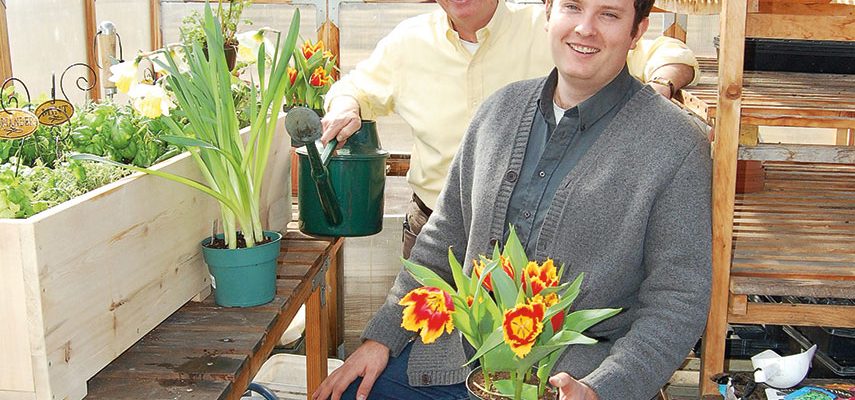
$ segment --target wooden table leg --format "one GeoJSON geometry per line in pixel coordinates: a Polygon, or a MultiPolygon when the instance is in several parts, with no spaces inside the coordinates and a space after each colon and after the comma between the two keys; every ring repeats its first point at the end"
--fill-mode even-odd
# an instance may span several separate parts
{"type": "Polygon", "coordinates": [[[309,398],[320,385],[323,380],[327,375],[327,343],[329,330],[328,325],[328,310],[326,310],[325,287],[323,283],[314,289],[306,304],[306,345],[307,367],[307,393],[309,398]]]}
{"type": "Polygon", "coordinates": [[[328,288],[327,292],[329,321],[329,334],[328,355],[331,357],[339,357],[338,350],[343,343],[344,337],[344,325],[343,321],[344,311],[344,301],[343,280],[344,276],[343,265],[343,259],[344,247],[342,243],[331,257],[331,263],[327,275],[328,288]]]}

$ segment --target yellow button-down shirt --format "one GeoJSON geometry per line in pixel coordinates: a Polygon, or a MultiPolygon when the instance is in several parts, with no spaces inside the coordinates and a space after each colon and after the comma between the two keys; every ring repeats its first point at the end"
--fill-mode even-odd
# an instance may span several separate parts
{"type": "MultiPolygon", "coordinates": [[[[370,119],[396,112],[413,128],[414,141],[407,178],[414,192],[432,209],[446,181],[447,171],[472,117],[484,99],[500,88],[512,82],[546,75],[554,66],[546,37],[544,7],[540,5],[521,5],[500,0],[494,16],[485,27],[476,32],[479,46],[473,55],[463,46],[457,33],[452,28],[445,13],[440,10],[405,20],[380,41],[369,58],[359,63],[354,70],[335,83],[326,97],[326,108],[336,96],[350,95],[359,102],[362,119],[370,119]]],[[[681,42],[668,38],[660,38],[654,41],[642,41],[629,55],[627,62],[631,74],[644,81],[648,80],[655,69],[665,64],[680,63],[694,66],[697,78],[697,62],[692,52],[681,42]]]]}

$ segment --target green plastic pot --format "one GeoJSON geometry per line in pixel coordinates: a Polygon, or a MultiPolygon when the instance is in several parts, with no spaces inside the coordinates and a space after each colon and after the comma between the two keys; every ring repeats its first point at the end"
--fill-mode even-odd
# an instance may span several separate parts
{"type": "MultiPolygon", "coordinates": [[[[282,236],[279,232],[264,231],[264,236],[272,240],[270,242],[250,248],[228,249],[216,249],[205,247],[213,240],[209,237],[201,242],[203,257],[214,279],[215,289],[214,293],[216,304],[225,307],[251,307],[268,303],[273,300],[276,290],[276,279],[277,259],[280,252],[280,243],[282,236]]],[[[222,239],[223,235],[218,233],[217,238],[222,239]]]]}

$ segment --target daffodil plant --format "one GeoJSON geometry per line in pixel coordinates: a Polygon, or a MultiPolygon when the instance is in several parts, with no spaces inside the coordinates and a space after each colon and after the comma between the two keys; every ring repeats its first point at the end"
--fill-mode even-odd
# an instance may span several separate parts
{"type": "Polygon", "coordinates": [[[469,363],[479,360],[484,375],[486,389],[517,399],[535,400],[542,397],[553,368],[565,347],[574,344],[594,344],[596,340],[582,334],[586,329],[620,312],[620,309],[571,310],[572,303],[578,295],[583,277],[582,273],[571,282],[562,280],[564,266],[558,269],[550,258],[541,263],[528,259],[515,231],[511,228],[508,240],[503,249],[495,248],[491,259],[482,255],[479,260],[474,260],[471,273],[467,276],[449,248],[448,258],[454,281],[452,286],[428,268],[404,260],[404,266],[422,286],[411,291],[400,300],[399,304],[404,306],[402,327],[420,334],[421,340],[429,345],[445,333],[451,334],[456,327],[476,351],[469,363]],[[507,372],[511,379],[493,380],[489,377],[498,372],[507,372]],[[525,382],[535,373],[540,381],[538,387],[525,382]]]}
{"type": "MultiPolygon", "coordinates": [[[[219,201],[225,240],[230,248],[236,248],[239,228],[245,240],[246,247],[251,247],[264,240],[259,208],[263,176],[266,168],[278,116],[284,98],[291,89],[284,78],[297,41],[299,26],[299,10],[295,10],[284,46],[276,46],[272,49],[262,40],[256,52],[258,85],[251,85],[251,98],[259,98],[259,102],[249,101],[250,130],[247,139],[241,136],[231,89],[232,77],[222,52],[210,52],[210,58],[198,42],[184,50],[187,67],[186,72],[170,52],[163,50],[167,63],[155,60],[166,72],[165,80],[189,126],[184,128],[170,118],[164,119],[173,134],[160,137],[165,141],[188,149],[205,179],[204,183],[161,171],[120,164],[113,161],[87,154],[76,155],[71,158],[95,160],[162,177],[184,184],[210,195],[219,201]],[[272,63],[268,67],[266,53],[272,50],[272,63]]],[[[222,48],[224,39],[219,20],[215,18],[210,5],[206,2],[204,13],[204,31],[208,48],[222,48]]],[[[141,90],[139,109],[155,112],[164,110],[161,91],[147,87],[141,90]]]]}

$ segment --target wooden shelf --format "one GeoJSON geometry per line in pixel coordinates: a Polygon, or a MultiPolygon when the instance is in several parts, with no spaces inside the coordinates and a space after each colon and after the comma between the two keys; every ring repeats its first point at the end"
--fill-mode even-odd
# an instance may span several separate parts
{"type": "MultiPolygon", "coordinates": [[[[741,118],[743,124],[762,126],[789,126],[855,129],[855,75],[754,71],[745,71],[743,80],[741,118]]],[[[716,119],[718,108],[718,65],[716,59],[708,58],[699,59],[701,74],[697,85],[681,90],[682,101],[685,106],[712,125],[716,119]]]]}
{"type": "Polygon", "coordinates": [[[734,294],[763,294],[846,298],[852,296],[855,285],[855,192],[855,165],[775,163],[766,163],[766,190],[756,193],[736,195],[733,234],[733,254],[730,291],[734,294]],[[758,282],[756,278],[763,278],[766,282],[758,282]]]}

